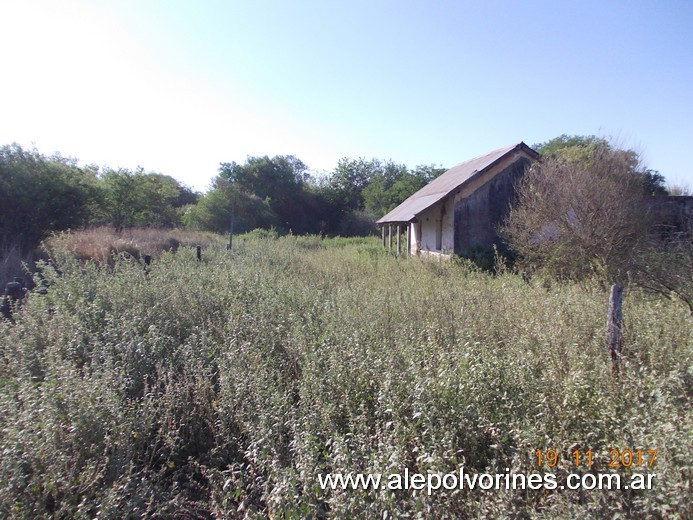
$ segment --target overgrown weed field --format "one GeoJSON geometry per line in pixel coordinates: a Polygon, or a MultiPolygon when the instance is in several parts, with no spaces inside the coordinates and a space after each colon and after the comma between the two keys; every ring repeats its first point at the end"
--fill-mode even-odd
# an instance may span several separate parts
{"type": "Polygon", "coordinates": [[[376,239],[263,238],[257,236],[238,239],[229,253],[222,240],[204,249],[202,262],[196,262],[194,247],[160,255],[145,274],[143,263],[128,258],[104,266],[56,249],[40,275],[49,283],[47,295],[32,294],[14,323],[0,323],[0,516],[10,518],[174,517],[179,518],[526,518],[685,517],[691,514],[693,327],[689,311],[680,303],[627,292],[624,304],[623,365],[615,378],[604,339],[608,292],[596,285],[557,284],[534,279],[529,285],[513,274],[488,275],[461,264],[398,258],[384,253],[376,239]],[[653,490],[489,489],[423,490],[321,489],[318,476],[330,473],[455,473],[462,467],[469,473],[555,473],[560,485],[568,473],[656,473],[653,490]],[[609,468],[611,450],[658,450],[654,465],[609,468]],[[535,451],[554,449],[560,456],[555,467],[538,466],[535,451]],[[593,453],[593,467],[576,466],[573,451],[593,453]]]}

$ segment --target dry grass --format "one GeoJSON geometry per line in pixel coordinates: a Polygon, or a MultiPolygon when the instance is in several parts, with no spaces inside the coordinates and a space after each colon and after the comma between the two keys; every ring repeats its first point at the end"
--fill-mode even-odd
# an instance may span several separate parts
{"type": "Polygon", "coordinates": [[[165,251],[175,252],[181,246],[193,246],[200,245],[204,247],[220,240],[219,235],[203,232],[196,232],[177,229],[137,228],[123,230],[118,234],[113,228],[105,227],[100,227],[74,232],[61,233],[50,238],[45,243],[50,252],[57,248],[72,252],[79,261],[93,260],[101,264],[113,265],[114,258],[125,254],[138,259],[148,255],[155,258],[165,251]]]}

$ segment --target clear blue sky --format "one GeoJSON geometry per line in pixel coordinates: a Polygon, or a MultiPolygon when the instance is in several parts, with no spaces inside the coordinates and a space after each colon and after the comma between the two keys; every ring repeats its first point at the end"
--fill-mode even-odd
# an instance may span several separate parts
{"type": "Polygon", "coordinates": [[[391,159],[407,165],[432,164],[448,167],[477,155],[522,140],[531,145],[564,134],[594,134],[615,138],[620,145],[639,150],[646,164],[677,184],[693,185],[693,2],[683,0],[563,2],[557,1],[340,1],[20,0],[4,0],[0,9],[0,46],[3,50],[0,125],[0,145],[15,141],[47,153],[57,151],[89,163],[164,172],[200,190],[207,187],[221,161],[244,161],[247,155],[295,154],[314,170],[330,171],[341,157],[391,159]]]}

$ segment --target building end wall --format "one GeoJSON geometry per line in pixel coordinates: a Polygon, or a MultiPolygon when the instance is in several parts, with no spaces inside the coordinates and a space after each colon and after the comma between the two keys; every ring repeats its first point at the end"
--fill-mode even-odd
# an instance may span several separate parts
{"type": "Polygon", "coordinates": [[[515,157],[511,163],[499,166],[498,170],[487,172],[480,180],[481,184],[473,190],[463,191],[456,199],[454,211],[454,252],[463,255],[477,248],[490,248],[494,245],[502,245],[497,229],[509,212],[509,208],[515,197],[515,183],[519,181],[532,161],[523,155],[515,157]]]}

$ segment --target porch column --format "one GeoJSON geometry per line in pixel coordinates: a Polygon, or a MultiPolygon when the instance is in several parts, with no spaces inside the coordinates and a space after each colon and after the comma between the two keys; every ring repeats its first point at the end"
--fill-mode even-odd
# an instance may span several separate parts
{"type": "Polygon", "coordinates": [[[402,239],[401,241],[402,235],[402,227],[401,223],[397,223],[397,241],[396,239],[397,246],[397,254],[401,256],[402,250],[401,246],[402,244],[402,239]]]}
{"type": "Polygon", "coordinates": [[[385,248],[386,248],[386,231],[384,223],[381,227],[382,241],[382,247],[385,248]]]}
{"type": "Polygon", "coordinates": [[[388,235],[389,249],[391,250],[393,246],[392,228],[392,224],[390,223],[388,223],[388,235]]]}
{"type": "Polygon", "coordinates": [[[406,252],[407,256],[411,256],[411,250],[412,240],[411,233],[413,224],[407,222],[406,227],[407,225],[406,232],[407,241],[406,248],[406,252]]]}

